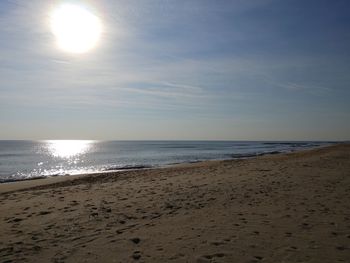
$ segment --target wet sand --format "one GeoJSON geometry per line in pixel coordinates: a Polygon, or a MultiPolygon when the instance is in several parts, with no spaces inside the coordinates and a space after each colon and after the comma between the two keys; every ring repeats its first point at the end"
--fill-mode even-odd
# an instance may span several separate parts
{"type": "Polygon", "coordinates": [[[280,154],[244,160],[218,161],[184,165],[162,169],[131,171],[105,174],[55,178],[0,185],[0,262],[286,262],[350,262],[350,143],[290,154],[280,154]]]}

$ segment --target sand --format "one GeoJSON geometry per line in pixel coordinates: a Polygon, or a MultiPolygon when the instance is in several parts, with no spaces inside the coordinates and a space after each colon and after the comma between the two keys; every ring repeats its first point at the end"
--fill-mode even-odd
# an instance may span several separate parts
{"type": "Polygon", "coordinates": [[[64,177],[0,185],[0,262],[7,262],[350,262],[350,144],[343,144],[335,146],[296,153],[265,156],[245,160],[215,161],[165,168],[73,177],[64,177]]]}

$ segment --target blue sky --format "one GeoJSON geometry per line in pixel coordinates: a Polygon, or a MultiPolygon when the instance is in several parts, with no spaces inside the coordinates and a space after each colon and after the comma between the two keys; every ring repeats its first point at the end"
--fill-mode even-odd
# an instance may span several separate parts
{"type": "Polygon", "coordinates": [[[53,5],[64,1],[39,1],[1,0],[0,5],[0,139],[198,139],[261,140],[350,140],[350,5],[350,1],[252,0],[213,1],[205,0],[167,1],[106,0],[74,1],[76,3],[90,6],[103,22],[104,32],[98,45],[88,53],[71,55],[58,49],[55,45],[48,21],[49,12],[53,5]]]}

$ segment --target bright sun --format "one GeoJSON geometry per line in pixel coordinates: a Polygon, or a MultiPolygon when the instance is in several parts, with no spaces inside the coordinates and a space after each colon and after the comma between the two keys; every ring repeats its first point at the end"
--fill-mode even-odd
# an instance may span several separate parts
{"type": "Polygon", "coordinates": [[[102,25],[99,18],[83,6],[70,4],[62,4],[53,10],[50,17],[50,23],[52,32],[56,38],[58,46],[65,51],[73,53],[83,53],[88,51],[96,45],[101,35],[102,29],[102,25]]]}

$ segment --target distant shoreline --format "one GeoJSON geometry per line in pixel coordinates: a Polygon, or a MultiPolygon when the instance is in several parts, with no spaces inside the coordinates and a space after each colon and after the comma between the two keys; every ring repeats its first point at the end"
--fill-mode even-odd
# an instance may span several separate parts
{"type": "Polygon", "coordinates": [[[297,151],[301,149],[308,149],[332,144],[336,142],[304,141],[187,141],[108,141],[74,140],[28,141],[15,141],[0,141],[0,184],[5,183],[39,179],[50,177],[118,171],[151,168],[166,167],[173,164],[190,163],[211,160],[224,160],[256,157],[263,155],[297,151]]]}
{"type": "MultiPolygon", "coordinates": [[[[15,183],[26,181],[37,180],[52,178],[59,177],[78,176],[110,173],[133,170],[156,169],[170,167],[178,165],[197,163],[215,161],[238,160],[242,160],[251,158],[255,158],[260,156],[280,154],[284,154],[289,153],[302,151],[315,149],[323,147],[327,147],[330,145],[322,146],[311,146],[306,149],[293,150],[287,151],[271,151],[262,153],[254,154],[231,154],[231,158],[214,159],[208,160],[189,161],[185,162],[171,163],[163,165],[147,166],[149,165],[138,165],[134,166],[130,165],[125,165],[125,167],[114,168],[116,169],[111,168],[104,170],[94,172],[90,173],[68,174],[58,175],[41,175],[35,176],[28,178],[22,178],[0,179],[0,184],[15,183]]],[[[280,144],[291,145],[295,144],[295,142],[286,142],[280,141],[272,142],[266,141],[265,145],[266,144],[276,144],[276,143],[280,144]]],[[[342,143],[328,142],[328,141],[324,143],[329,143],[333,145],[341,144],[342,143]]]]}
{"type": "Polygon", "coordinates": [[[16,180],[4,181],[0,181],[0,194],[3,192],[7,192],[6,188],[10,188],[9,192],[15,190],[35,186],[43,184],[43,185],[60,182],[68,180],[72,180],[79,179],[83,177],[108,175],[108,174],[112,175],[120,173],[125,173],[133,171],[152,170],[163,169],[175,167],[189,166],[198,164],[202,164],[229,161],[234,161],[252,159],[266,156],[277,155],[286,155],[295,153],[306,152],[315,150],[323,148],[333,147],[338,145],[349,144],[346,142],[339,143],[333,143],[332,145],[309,147],[311,148],[285,152],[278,152],[274,151],[256,155],[239,157],[223,159],[217,159],[200,161],[190,162],[174,163],[161,166],[151,167],[139,167],[135,169],[131,168],[127,169],[120,169],[105,171],[101,171],[92,173],[72,174],[52,176],[41,176],[30,178],[16,180]]]}

